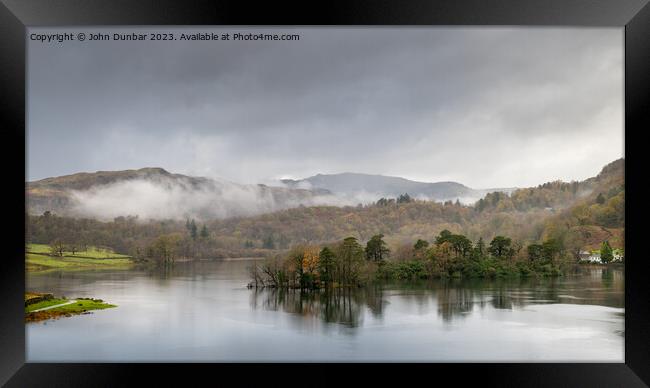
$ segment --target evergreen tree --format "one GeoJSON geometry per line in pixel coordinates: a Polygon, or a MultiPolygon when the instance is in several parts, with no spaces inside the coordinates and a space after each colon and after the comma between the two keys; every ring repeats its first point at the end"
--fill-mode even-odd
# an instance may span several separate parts
{"type": "Polygon", "coordinates": [[[367,260],[371,260],[376,262],[380,262],[384,260],[389,254],[389,250],[386,245],[385,241],[383,241],[384,234],[379,234],[373,236],[367,243],[365,250],[366,258],[367,260]]]}
{"type": "Polygon", "coordinates": [[[200,233],[200,237],[204,239],[207,239],[209,237],[209,233],[207,228],[206,225],[203,225],[200,233]]]}
{"type": "Polygon", "coordinates": [[[453,235],[449,230],[445,229],[446,230],[441,231],[438,237],[435,238],[435,244],[439,246],[440,245],[446,242],[450,242],[453,235]]]}
{"type": "Polygon", "coordinates": [[[335,256],[333,251],[327,247],[325,247],[320,251],[319,256],[318,270],[320,281],[328,285],[333,280],[335,267],[335,256]]]}
{"type": "Polygon", "coordinates": [[[480,256],[481,258],[485,253],[485,244],[482,238],[483,237],[480,237],[476,244],[476,248],[477,252],[480,256]]]}
{"type": "Polygon", "coordinates": [[[601,245],[600,254],[601,262],[605,264],[610,263],[613,259],[613,251],[608,241],[604,241],[601,245]]]}
{"type": "Polygon", "coordinates": [[[407,192],[406,194],[400,195],[397,199],[397,203],[408,203],[412,201],[412,199],[407,192]]]}
{"type": "Polygon", "coordinates": [[[512,242],[511,239],[503,236],[496,236],[490,243],[488,251],[492,256],[499,258],[507,257],[511,250],[511,246],[512,242]]]}
{"type": "Polygon", "coordinates": [[[352,285],[356,283],[359,275],[359,267],[363,258],[364,250],[355,237],[349,237],[344,239],[339,247],[337,255],[340,268],[339,275],[342,284],[348,285],[352,285]]]}
{"type": "Polygon", "coordinates": [[[193,218],[190,223],[190,234],[192,239],[195,240],[198,236],[198,228],[193,218]]]}
{"type": "Polygon", "coordinates": [[[429,243],[427,241],[420,239],[418,239],[416,243],[414,245],[414,250],[417,251],[421,251],[425,250],[429,247],[429,243]]]}

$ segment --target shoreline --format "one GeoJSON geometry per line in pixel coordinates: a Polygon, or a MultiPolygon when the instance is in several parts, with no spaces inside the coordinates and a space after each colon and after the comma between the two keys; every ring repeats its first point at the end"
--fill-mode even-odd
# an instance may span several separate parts
{"type": "Polygon", "coordinates": [[[64,317],[69,317],[76,315],[92,314],[92,310],[98,310],[117,307],[117,305],[107,303],[100,299],[88,298],[74,298],[70,299],[63,297],[56,298],[50,293],[43,293],[27,292],[25,295],[25,323],[30,323],[37,322],[64,317]]]}

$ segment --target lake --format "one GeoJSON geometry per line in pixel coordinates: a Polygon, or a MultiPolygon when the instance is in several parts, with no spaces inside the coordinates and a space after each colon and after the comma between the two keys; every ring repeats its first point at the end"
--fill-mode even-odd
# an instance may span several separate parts
{"type": "Polygon", "coordinates": [[[249,259],[232,259],[223,261],[199,261],[176,264],[170,271],[130,270],[27,273],[27,290],[51,292],[58,296],[100,298],[119,307],[61,319],[26,324],[26,348],[28,362],[136,362],[317,361],[550,362],[579,361],[624,362],[624,273],[622,268],[581,267],[578,273],[555,279],[499,280],[444,280],[409,284],[385,284],[360,289],[311,292],[247,289],[249,259]]]}

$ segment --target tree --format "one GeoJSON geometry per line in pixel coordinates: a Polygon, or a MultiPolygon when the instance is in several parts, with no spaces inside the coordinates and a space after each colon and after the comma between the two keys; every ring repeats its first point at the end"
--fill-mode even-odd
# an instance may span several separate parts
{"type": "Polygon", "coordinates": [[[531,262],[538,261],[543,258],[543,246],[539,244],[532,244],[527,247],[527,250],[528,258],[531,262]]]}
{"type": "Polygon", "coordinates": [[[486,252],[485,248],[485,244],[482,238],[483,237],[480,237],[476,244],[475,248],[480,257],[482,257],[485,253],[486,252]]]}
{"type": "Polygon", "coordinates": [[[275,249],[275,246],[274,241],[272,235],[268,235],[263,241],[263,248],[270,249],[275,249]]]}
{"type": "Polygon", "coordinates": [[[435,238],[435,244],[439,246],[440,245],[446,242],[450,242],[451,238],[453,235],[449,230],[445,229],[446,230],[441,231],[438,237],[435,238]]]}
{"type": "Polygon", "coordinates": [[[470,240],[463,235],[450,235],[449,242],[451,243],[452,249],[457,257],[466,257],[470,253],[472,248],[472,244],[470,240]]]}
{"type": "Polygon", "coordinates": [[[50,251],[52,256],[57,256],[62,257],[65,249],[65,245],[63,243],[60,239],[54,239],[50,244],[50,251]]]}
{"type": "Polygon", "coordinates": [[[303,249],[302,261],[301,264],[300,280],[300,284],[301,288],[314,288],[315,275],[319,267],[319,260],[320,262],[319,252],[318,248],[314,246],[308,246],[303,249]]]}
{"type": "Polygon", "coordinates": [[[596,202],[601,205],[605,203],[606,200],[603,194],[604,193],[599,193],[596,199],[596,202]]]}
{"type": "Polygon", "coordinates": [[[413,256],[418,259],[422,259],[425,257],[427,249],[429,248],[429,244],[426,240],[418,239],[416,243],[414,244],[413,249],[413,256]]]}
{"type": "Polygon", "coordinates": [[[206,239],[209,237],[209,233],[207,228],[206,225],[203,225],[201,229],[200,236],[201,238],[206,239]]]}
{"type": "Polygon", "coordinates": [[[181,241],[181,236],[177,234],[173,233],[173,234],[162,235],[157,238],[152,244],[150,248],[149,252],[152,256],[160,262],[166,264],[173,263],[176,257],[179,242],[181,241]]]}
{"type": "Polygon", "coordinates": [[[482,198],[476,203],[475,207],[478,212],[482,212],[485,208],[487,204],[485,200],[482,198]]]}
{"type": "Polygon", "coordinates": [[[320,281],[326,284],[330,284],[334,278],[335,264],[335,256],[333,251],[329,247],[325,247],[320,251],[319,256],[318,270],[320,281]]]}
{"type": "Polygon", "coordinates": [[[400,195],[397,199],[397,203],[408,203],[412,201],[412,199],[407,192],[406,194],[400,195]]]}
{"type": "Polygon", "coordinates": [[[390,251],[387,247],[385,241],[383,241],[384,234],[379,234],[373,236],[367,243],[365,250],[366,258],[367,260],[371,260],[376,262],[380,262],[384,260],[389,255],[390,251]]]}
{"type": "Polygon", "coordinates": [[[414,248],[416,251],[425,250],[429,247],[429,243],[427,241],[420,239],[419,238],[415,244],[414,243],[414,248]]]}
{"type": "Polygon", "coordinates": [[[492,256],[499,258],[507,257],[511,252],[511,246],[512,242],[511,239],[503,236],[496,236],[490,243],[488,251],[492,256]]]}
{"type": "Polygon", "coordinates": [[[338,271],[342,284],[349,285],[356,283],[359,274],[358,271],[360,264],[363,259],[364,250],[355,237],[349,237],[344,239],[342,243],[339,246],[337,257],[339,258],[339,262],[340,270],[338,271]]]}
{"type": "Polygon", "coordinates": [[[563,249],[562,244],[560,240],[551,238],[547,240],[542,243],[542,255],[545,260],[551,263],[553,263],[558,255],[561,255],[563,249]]]}
{"type": "Polygon", "coordinates": [[[486,251],[485,244],[482,238],[482,236],[476,243],[474,247],[471,251],[470,256],[471,259],[477,261],[483,259],[485,256],[486,251]]]}
{"type": "Polygon", "coordinates": [[[190,223],[190,234],[193,240],[196,240],[198,236],[198,231],[197,226],[193,218],[190,223]]]}
{"type": "Polygon", "coordinates": [[[613,251],[610,245],[606,239],[601,245],[600,253],[601,263],[606,264],[610,263],[613,259],[613,251]]]}

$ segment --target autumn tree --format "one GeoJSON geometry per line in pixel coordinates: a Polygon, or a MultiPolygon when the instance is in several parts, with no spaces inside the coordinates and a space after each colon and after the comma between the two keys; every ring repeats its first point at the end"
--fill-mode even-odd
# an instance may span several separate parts
{"type": "Polygon", "coordinates": [[[162,235],[155,239],[150,248],[149,252],[153,257],[155,259],[164,264],[169,264],[174,262],[176,258],[178,250],[178,245],[182,238],[178,233],[173,233],[162,235]]]}

